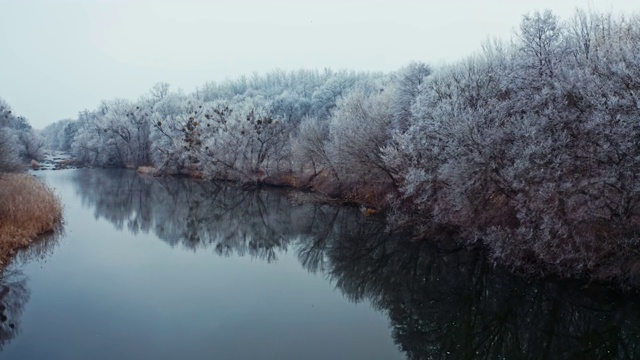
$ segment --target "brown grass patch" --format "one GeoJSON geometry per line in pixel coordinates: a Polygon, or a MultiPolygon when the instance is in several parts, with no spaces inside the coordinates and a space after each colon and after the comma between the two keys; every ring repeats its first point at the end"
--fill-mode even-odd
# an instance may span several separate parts
{"type": "Polygon", "coordinates": [[[15,253],[17,249],[25,247],[35,240],[38,235],[52,231],[61,224],[62,217],[62,206],[58,197],[45,185],[32,176],[25,174],[3,174],[0,178],[0,269],[4,267],[15,253]]]}

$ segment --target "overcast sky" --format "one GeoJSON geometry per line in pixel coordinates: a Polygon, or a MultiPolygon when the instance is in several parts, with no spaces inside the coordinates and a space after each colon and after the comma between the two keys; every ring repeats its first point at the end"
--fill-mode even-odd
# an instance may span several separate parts
{"type": "Polygon", "coordinates": [[[477,50],[487,37],[510,38],[525,13],[548,8],[563,18],[571,16],[577,7],[630,14],[640,10],[640,2],[616,0],[541,0],[537,1],[503,0],[421,0],[387,0],[259,1],[237,0],[233,1],[33,0],[0,0],[0,96],[10,104],[16,114],[27,117],[34,127],[39,128],[63,118],[74,118],[80,109],[94,109],[102,99],[120,97],[136,99],[160,81],[169,82],[173,88],[190,92],[207,81],[219,81],[255,72],[263,73],[273,69],[327,68],[378,71],[393,71],[411,61],[422,61],[434,64],[456,60],[477,50]]]}

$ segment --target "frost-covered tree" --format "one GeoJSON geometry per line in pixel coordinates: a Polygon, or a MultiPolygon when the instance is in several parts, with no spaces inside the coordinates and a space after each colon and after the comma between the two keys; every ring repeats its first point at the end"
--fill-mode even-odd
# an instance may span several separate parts
{"type": "Polygon", "coordinates": [[[40,160],[43,155],[42,150],[44,143],[43,138],[33,130],[27,119],[13,114],[11,108],[4,100],[0,98],[0,167],[5,171],[16,170],[20,161],[28,161],[32,159],[40,160]]]}
{"type": "Polygon", "coordinates": [[[207,125],[211,124],[213,131],[204,142],[204,158],[210,166],[209,172],[215,177],[231,178],[242,181],[262,181],[267,177],[281,175],[290,171],[289,129],[281,119],[275,118],[270,114],[268,105],[260,101],[245,102],[239,104],[227,105],[213,109],[213,114],[207,125]],[[228,151],[232,148],[236,151],[228,151]]]}
{"type": "Polygon", "coordinates": [[[111,156],[108,150],[104,145],[106,138],[104,135],[104,130],[99,127],[98,121],[102,114],[99,110],[95,111],[84,110],[79,113],[76,121],[77,131],[71,149],[72,153],[78,160],[94,165],[107,165],[111,156]]]}
{"type": "Polygon", "coordinates": [[[361,192],[359,188],[366,186],[367,192],[372,191],[369,186],[380,189],[385,188],[388,184],[395,185],[395,172],[385,164],[382,151],[390,139],[389,130],[393,121],[392,106],[394,97],[393,89],[378,90],[361,87],[353,90],[338,102],[335,113],[331,120],[329,127],[330,137],[329,152],[342,184],[348,187],[356,187],[347,191],[357,194],[361,192]]]}
{"type": "Polygon", "coordinates": [[[45,142],[45,147],[54,150],[70,151],[75,136],[77,131],[77,126],[74,119],[65,119],[64,120],[60,120],[48,125],[42,130],[41,134],[44,138],[45,142]]]}
{"type": "Polygon", "coordinates": [[[329,122],[314,118],[306,117],[302,121],[292,141],[292,155],[295,166],[295,175],[307,186],[311,186],[314,180],[320,176],[327,174],[332,179],[336,181],[340,180],[337,172],[335,168],[334,162],[328,151],[329,131],[329,122]]]}
{"type": "Polygon", "coordinates": [[[0,98],[0,174],[11,170],[15,167],[16,161],[16,156],[12,150],[13,144],[12,140],[10,137],[9,130],[7,125],[12,112],[10,107],[4,100],[0,98]]]}
{"type": "Polygon", "coordinates": [[[67,124],[71,123],[74,120],[68,119],[63,119],[65,120],[60,120],[46,126],[41,132],[45,142],[45,146],[49,149],[58,150],[69,150],[70,141],[73,140],[67,138],[64,130],[67,124]]]}
{"type": "Polygon", "coordinates": [[[152,88],[149,93],[149,101],[153,104],[155,104],[159,102],[169,95],[170,89],[170,84],[165,82],[160,82],[155,84],[152,88]]]}
{"type": "Polygon", "coordinates": [[[59,150],[70,151],[72,143],[73,143],[75,136],[77,132],[77,125],[74,120],[66,122],[62,130],[58,137],[59,150]]]}
{"type": "Polygon", "coordinates": [[[431,67],[425,63],[413,62],[399,71],[396,76],[398,77],[396,85],[395,98],[392,105],[394,120],[394,126],[395,130],[402,132],[406,131],[412,116],[411,109],[414,104],[419,93],[419,88],[432,71],[431,67]]]}
{"type": "Polygon", "coordinates": [[[122,99],[117,99],[109,101],[103,101],[97,111],[85,111],[79,114],[78,122],[64,125],[62,134],[63,138],[74,136],[72,150],[79,159],[98,166],[136,167],[142,165],[147,165],[151,163],[150,121],[152,116],[150,107],[148,102],[142,101],[135,103],[122,99]]]}
{"type": "MultiPolygon", "coordinates": [[[[449,199],[445,201],[443,197],[449,193],[446,189],[450,187],[461,191],[451,195],[475,193],[472,189],[467,193],[463,187],[456,187],[451,182],[458,179],[468,181],[464,186],[468,188],[472,184],[482,195],[489,190],[485,181],[474,181],[479,177],[491,176],[488,165],[501,159],[497,154],[489,155],[487,159],[479,160],[479,154],[487,152],[486,144],[499,141],[501,123],[492,120],[490,112],[495,106],[494,100],[499,90],[499,79],[496,75],[496,64],[491,60],[480,57],[468,59],[453,66],[441,68],[432,75],[420,86],[418,95],[412,108],[410,125],[405,132],[397,133],[384,150],[384,158],[388,167],[395,169],[405,198],[429,213],[424,215],[437,217],[451,214],[450,209],[460,208],[462,199],[449,199]]],[[[448,222],[447,216],[438,221],[448,222]]]]}
{"type": "Polygon", "coordinates": [[[548,9],[541,13],[537,11],[532,14],[524,15],[521,23],[519,36],[520,38],[519,48],[523,55],[524,63],[531,67],[540,78],[544,78],[553,77],[558,62],[561,61],[566,51],[566,46],[564,38],[565,31],[562,27],[558,18],[548,9]]]}
{"type": "Polygon", "coordinates": [[[153,126],[150,135],[152,146],[152,158],[154,163],[159,170],[170,174],[188,170],[200,161],[197,151],[202,143],[201,136],[205,123],[207,112],[204,107],[205,103],[194,98],[190,98],[178,93],[170,93],[154,105],[152,119],[153,126]]]}
{"type": "Polygon", "coordinates": [[[41,160],[43,157],[43,152],[45,145],[45,140],[41,135],[36,133],[32,128],[26,131],[19,131],[15,134],[21,149],[20,153],[20,157],[24,159],[28,159],[41,160]]]}
{"type": "Polygon", "coordinates": [[[451,66],[437,69],[419,89],[407,131],[396,135],[393,142],[385,148],[385,160],[389,167],[398,169],[404,204],[436,224],[448,224],[462,229],[471,241],[481,239],[501,261],[579,276],[585,274],[603,278],[622,271],[633,259],[625,249],[640,247],[636,237],[640,183],[635,175],[640,148],[637,144],[639,111],[637,74],[639,27],[637,19],[601,22],[602,17],[580,20],[604,32],[592,31],[586,47],[585,34],[562,24],[549,12],[524,17],[519,40],[510,49],[488,48],[482,54],[451,66]]]}

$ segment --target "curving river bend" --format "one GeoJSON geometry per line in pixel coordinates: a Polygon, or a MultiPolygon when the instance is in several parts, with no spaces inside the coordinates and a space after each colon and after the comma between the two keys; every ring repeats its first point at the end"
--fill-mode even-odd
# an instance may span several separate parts
{"type": "Polygon", "coordinates": [[[427,242],[414,242],[400,234],[386,232],[381,219],[365,218],[355,209],[312,204],[292,205],[284,191],[272,189],[244,190],[228,185],[174,178],[147,178],[125,170],[77,169],[36,173],[59,193],[65,207],[64,233],[44,239],[20,255],[18,260],[0,276],[0,359],[405,359],[452,358],[456,359],[629,358],[640,358],[640,303],[637,295],[621,295],[592,287],[582,288],[569,282],[531,282],[492,268],[477,251],[441,249],[427,242]]]}

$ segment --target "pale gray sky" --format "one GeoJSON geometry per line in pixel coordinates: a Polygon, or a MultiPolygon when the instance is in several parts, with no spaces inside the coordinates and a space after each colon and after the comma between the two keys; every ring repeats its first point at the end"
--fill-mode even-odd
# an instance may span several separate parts
{"type": "Polygon", "coordinates": [[[59,119],[76,117],[78,110],[95,108],[101,99],[120,97],[135,99],[149,90],[155,82],[165,81],[189,93],[206,81],[217,81],[255,72],[263,73],[273,69],[325,68],[379,71],[392,71],[412,61],[423,61],[434,64],[455,60],[476,51],[487,37],[509,38],[525,13],[548,8],[563,18],[571,17],[576,7],[629,14],[640,11],[640,2],[618,0],[540,0],[536,1],[502,0],[415,0],[346,0],[208,1],[26,0],[0,0],[0,95],[13,107],[14,113],[27,117],[34,127],[40,128],[59,119]]]}

